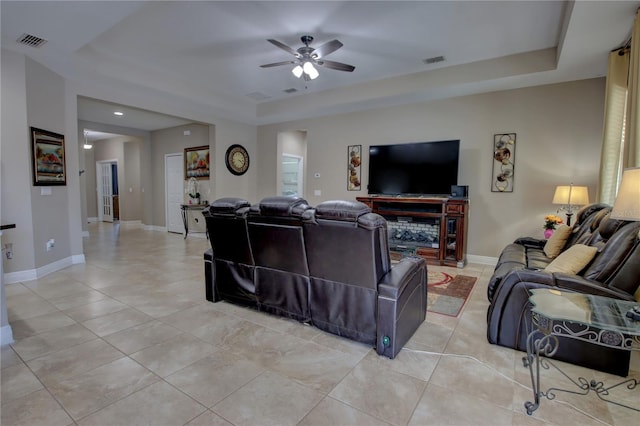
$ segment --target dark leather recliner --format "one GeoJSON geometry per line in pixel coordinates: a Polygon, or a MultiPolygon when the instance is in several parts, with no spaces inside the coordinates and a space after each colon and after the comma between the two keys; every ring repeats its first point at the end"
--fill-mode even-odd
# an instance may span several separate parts
{"type": "MultiPolygon", "coordinates": [[[[598,228],[584,238],[585,243],[598,247],[599,251],[589,265],[577,275],[520,269],[516,269],[506,274],[494,291],[488,311],[488,342],[525,351],[527,334],[532,331],[530,305],[528,301],[530,295],[529,290],[536,288],[557,288],[561,290],[585,293],[632,301],[635,293],[640,289],[640,222],[630,222],[610,219],[608,213],[600,221],[598,228]]],[[[579,340],[560,337],[560,344],[554,358],[582,366],[623,376],[628,374],[630,355],[629,351],[608,348],[579,340]]]]}
{"type": "Polygon", "coordinates": [[[304,244],[302,224],[302,214],[310,208],[305,200],[299,197],[278,196],[265,198],[258,205],[252,206],[248,219],[249,240],[255,261],[255,293],[261,310],[284,316],[301,321],[309,321],[309,272],[304,244]]]}
{"type": "MultiPolygon", "coordinates": [[[[257,306],[257,301],[255,294],[254,274],[255,264],[249,241],[247,218],[250,208],[250,202],[239,198],[222,198],[217,200],[203,211],[212,248],[212,269],[205,270],[206,294],[207,300],[214,302],[224,299],[247,306],[257,306]]],[[[205,263],[209,257],[205,252],[205,263]]]]}
{"type": "Polygon", "coordinates": [[[390,262],[386,221],[363,203],[347,201],[327,201],[304,214],[304,233],[310,272],[310,303],[312,324],[321,329],[362,342],[376,345],[378,353],[393,358],[425,319],[427,297],[426,262],[419,258],[406,258],[392,268],[390,262]]]}

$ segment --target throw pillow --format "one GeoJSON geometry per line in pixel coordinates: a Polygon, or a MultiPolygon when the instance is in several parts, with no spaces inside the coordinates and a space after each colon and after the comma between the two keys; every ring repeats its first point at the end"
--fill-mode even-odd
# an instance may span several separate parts
{"type": "Polygon", "coordinates": [[[575,244],[555,258],[544,270],[548,272],[559,272],[571,274],[576,274],[586,267],[591,261],[597,253],[597,248],[581,244],[575,244]]]}
{"type": "Polygon", "coordinates": [[[558,256],[564,247],[571,233],[571,227],[564,224],[560,224],[555,231],[547,241],[543,249],[546,256],[552,259],[558,256]]]}

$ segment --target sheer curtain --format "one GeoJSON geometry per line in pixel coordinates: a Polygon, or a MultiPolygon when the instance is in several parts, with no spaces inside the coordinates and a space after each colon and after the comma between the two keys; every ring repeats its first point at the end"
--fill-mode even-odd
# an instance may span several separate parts
{"type": "Polygon", "coordinates": [[[637,89],[640,84],[640,15],[636,14],[632,35],[631,47],[620,49],[610,53],[606,81],[605,112],[604,127],[597,201],[613,205],[622,173],[625,168],[640,166],[640,97],[637,89]]]}

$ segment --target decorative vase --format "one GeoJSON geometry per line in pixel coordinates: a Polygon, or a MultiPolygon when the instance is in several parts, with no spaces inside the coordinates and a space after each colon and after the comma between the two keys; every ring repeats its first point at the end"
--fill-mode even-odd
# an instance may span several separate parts
{"type": "Polygon", "coordinates": [[[545,229],[544,231],[544,235],[545,239],[546,239],[550,238],[553,233],[554,233],[554,229],[545,229]]]}

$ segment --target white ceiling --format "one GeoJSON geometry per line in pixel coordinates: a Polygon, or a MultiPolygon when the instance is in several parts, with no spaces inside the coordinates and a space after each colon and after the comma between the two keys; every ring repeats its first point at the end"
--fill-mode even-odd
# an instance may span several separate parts
{"type": "MultiPolygon", "coordinates": [[[[71,81],[132,88],[206,108],[228,118],[255,125],[461,95],[604,76],[608,52],[628,40],[638,1],[322,1],[199,1],[119,1],[53,2],[1,1],[2,47],[28,55],[71,81]],[[290,65],[265,69],[260,64],[290,60],[293,56],[265,41],[271,37],[297,50],[302,35],[313,35],[315,47],[336,38],[345,45],[326,59],[355,65],[354,73],[319,68],[320,78],[307,83],[292,76],[290,65]],[[49,40],[41,48],[25,47],[15,41],[25,32],[49,40]],[[446,61],[426,66],[423,59],[443,55],[446,61]],[[249,94],[265,95],[266,99],[257,101],[249,94]],[[283,91],[291,88],[298,90],[291,95],[283,91]]],[[[78,115],[83,120],[112,123],[114,105],[81,98],[78,115]]],[[[142,114],[135,123],[122,119],[116,123],[148,130],[174,126],[142,114]]],[[[175,116],[165,122],[181,124],[175,116]]]]}

